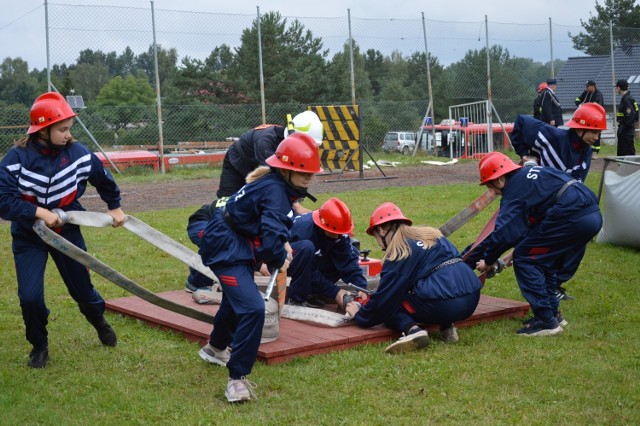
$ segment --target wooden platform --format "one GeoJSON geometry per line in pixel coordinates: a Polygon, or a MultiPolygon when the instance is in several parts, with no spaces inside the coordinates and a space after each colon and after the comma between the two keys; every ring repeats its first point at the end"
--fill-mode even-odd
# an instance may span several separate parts
{"type": "MultiPolygon", "coordinates": [[[[275,341],[263,344],[259,347],[258,360],[267,364],[281,363],[297,357],[302,357],[342,350],[368,343],[390,342],[398,337],[400,334],[383,326],[377,326],[370,329],[363,329],[353,324],[333,328],[280,318],[280,337],[275,341]]],[[[106,302],[107,310],[139,319],[153,326],[179,333],[189,340],[198,342],[203,345],[207,343],[212,325],[177,314],[149,303],[135,296],[110,300],[106,302]]],[[[459,328],[507,318],[523,318],[530,308],[526,303],[483,295],[477,308],[473,315],[465,321],[455,324],[459,328]]],[[[176,290],[157,294],[167,299],[213,314],[218,310],[218,305],[199,305],[192,300],[191,295],[183,290],[176,290]]],[[[435,326],[427,329],[438,330],[435,326]]]]}

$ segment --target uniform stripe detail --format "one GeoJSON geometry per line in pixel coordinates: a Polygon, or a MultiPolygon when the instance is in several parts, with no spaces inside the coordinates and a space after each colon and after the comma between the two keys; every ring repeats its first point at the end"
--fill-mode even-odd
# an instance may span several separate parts
{"type": "Polygon", "coordinates": [[[414,308],[409,304],[408,300],[404,300],[402,303],[402,305],[408,313],[413,314],[416,312],[414,308]]]}
{"type": "Polygon", "coordinates": [[[80,182],[86,181],[91,171],[91,155],[87,154],[79,158],[74,162],[69,164],[49,179],[48,177],[34,172],[24,167],[19,163],[8,166],[8,170],[14,174],[19,175],[18,182],[18,187],[23,199],[31,201],[35,199],[38,204],[49,207],[62,207],[68,205],[75,199],[80,182]]]}
{"type": "Polygon", "coordinates": [[[230,286],[236,287],[239,285],[235,276],[219,275],[219,278],[222,284],[230,286]]]}
{"type": "Polygon", "coordinates": [[[542,165],[551,167],[567,172],[570,170],[566,166],[558,154],[555,150],[552,145],[545,137],[542,132],[538,132],[538,136],[533,144],[537,147],[532,149],[537,153],[541,160],[542,165]]]}
{"type": "Polygon", "coordinates": [[[529,254],[534,255],[546,254],[551,250],[547,247],[534,247],[529,250],[529,254]]]}

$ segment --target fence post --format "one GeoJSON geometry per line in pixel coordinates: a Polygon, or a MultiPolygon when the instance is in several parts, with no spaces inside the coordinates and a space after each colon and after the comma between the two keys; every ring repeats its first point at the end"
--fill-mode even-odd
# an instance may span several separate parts
{"type": "Polygon", "coordinates": [[[51,71],[50,60],[50,55],[49,36],[48,13],[48,2],[49,1],[45,0],[44,4],[45,8],[45,32],[46,52],[47,74],[47,83],[48,87],[47,91],[50,92],[52,91],[51,76],[50,69],[51,71]]]}
{"type": "Polygon", "coordinates": [[[350,62],[351,91],[352,97],[352,105],[356,106],[355,82],[354,60],[353,53],[353,41],[351,27],[351,20],[350,9],[347,9],[348,15],[348,22],[349,40],[350,62]]]}
{"type": "Polygon", "coordinates": [[[549,32],[550,50],[551,70],[551,77],[554,78],[555,76],[554,64],[553,45],[552,21],[552,20],[551,16],[550,18],[549,16],[549,32]]]}
{"type": "Polygon", "coordinates": [[[612,19],[609,22],[610,47],[611,65],[611,73],[613,92],[612,100],[613,112],[613,116],[614,138],[616,145],[618,144],[617,135],[618,126],[617,121],[617,109],[616,96],[617,92],[616,87],[616,79],[614,59],[615,58],[614,51],[614,47],[613,30],[612,19]]]}
{"type": "Polygon", "coordinates": [[[485,35],[487,55],[487,99],[488,101],[486,106],[487,126],[487,136],[491,135],[491,140],[488,147],[490,153],[493,149],[492,119],[492,107],[491,109],[492,101],[491,72],[490,65],[490,51],[488,29],[488,18],[485,14],[485,35]]]}
{"type": "Polygon", "coordinates": [[[160,167],[161,174],[165,175],[164,152],[162,117],[162,111],[160,90],[159,71],[157,52],[156,34],[155,25],[154,2],[151,1],[152,22],[153,40],[154,65],[156,85],[156,95],[157,111],[158,121],[159,143],[160,167]]]}
{"type": "Polygon", "coordinates": [[[262,124],[266,126],[266,112],[265,101],[264,80],[263,65],[262,54],[261,31],[261,22],[260,9],[257,5],[257,21],[258,43],[258,49],[259,71],[260,90],[261,102],[261,110],[262,124]]]}

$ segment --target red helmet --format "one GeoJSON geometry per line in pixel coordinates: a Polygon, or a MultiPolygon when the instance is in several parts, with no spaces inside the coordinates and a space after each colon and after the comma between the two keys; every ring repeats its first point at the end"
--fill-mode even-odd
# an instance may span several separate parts
{"type": "Polygon", "coordinates": [[[33,104],[30,113],[30,126],[26,134],[32,134],[53,124],[76,116],[74,112],[66,101],[63,96],[56,92],[48,92],[38,97],[33,104]]]}
{"type": "Polygon", "coordinates": [[[398,206],[390,202],[385,202],[376,208],[373,212],[370,218],[370,224],[366,231],[367,235],[373,235],[373,229],[378,226],[391,221],[401,221],[408,225],[412,225],[412,221],[403,215],[398,206]]]}
{"type": "Polygon", "coordinates": [[[318,209],[312,212],[312,217],[315,224],[319,227],[329,232],[337,234],[349,234],[353,231],[354,227],[350,211],[344,202],[337,198],[330,198],[318,209]]]}
{"type": "Polygon", "coordinates": [[[539,84],[537,91],[539,93],[541,92],[548,87],[548,84],[545,82],[543,82],[539,84]]]}
{"type": "Polygon", "coordinates": [[[306,173],[319,173],[323,171],[321,167],[318,148],[313,138],[307,134],[303,133],[293,133],[285,138],[278,146],[274,154],[264,161],[270,166],[277,168],[306,173]]]}
{"type": "Polygon", "coordinates": [[[498,178],[512,171],[522,168],[512,161],[509,157],[502,153],[498,152],[492,152],[482,158],[479,164],[480,174],[480,184],[483,185],[490,181],[498,178]]]}
{"type": "Polygon", "coordinates": [[[571,119],[566,124],[567,127],[576,129],[599,130],[607,130],[606,121],[606,111],[602,106],[596,103],[584,103],[579,106],[571,119]]]}

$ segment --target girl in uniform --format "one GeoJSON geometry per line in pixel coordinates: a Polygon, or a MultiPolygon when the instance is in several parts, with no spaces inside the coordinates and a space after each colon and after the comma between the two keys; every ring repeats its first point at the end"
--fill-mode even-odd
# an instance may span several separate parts
{"type": "Polygon", "coordinates": [[[51,209],[74,210],[84,210],[78,200],[84,193],[88,182],[95,186],[100,196],[108,207],[108,214],[114,218],[113,227],[124,224],[125,215],[120,206],[120,191],[110,173],[103,167],[102,163],[87,147],[73,140],[70,130],[76,115],[59,93],[49,92],[38,97],[31,108],[28,135],[9,150],[0,163],[0,217],[11,222],[12,246],[17,275],[19,300],[26,329],[26,337],[33,347],[29,357],[28,366],[34,368],[44,368],[49,361],[47,324],[49,312],[44,299],[44,275],[48,254],[52,257],[72,298],[78,303],[80,310],[97,331],[100,341],[106,346],[115,346],[117,342],[116,334],[104,318],[105,302],[91,282],[88,270],[84,266],[43,242],[32,229],[35,220],[40,220],[75,245],[87,250],[79,226],[62,223],[61,218],[51,209]]]}
{"type": "Polygon", "coordinates": [[[200,356],[207,361],[228,367],[229,376],[225,394],[229,402],[245,401],[255,398],[254,385],[246,379],[256,361],[265,315],[265,303],[254,280],[254,272],[259,264],[264,263],[272,270],[286,271],[292,258],[292,252],[288,242],[294,214],[292,208],[294,202],[306,196],[313,175],[322,171],[317,144],[308,134],[294,133],[281,142],[273,155],[266,159],[267,166],[259,167],[247,177],[247,184],[229,198],[225,206],[216,210],[205,230],[199,252],[205,265],[209,266],[219,279],[223,290],[222,300],[208,344],[200,350],[200,356]],[[229,345],[233,348],[232,353],[228,349],[229,345]]]}
{"type": "Polygon", "coordinates": [[[478,304],[482,285],[472,270],[463,262],[457,249],[438,229],[427,227],[413,227],[411,222],[394,203],[387,202],[376,208],[371,216],[367,234],[372,235],[385,253],[379,286],[363,306],[351,301],[347,306],[347,312],[352,315],[359,326],[369,327],[382,323],[391,328],[405,333],[402,337],[385,349],[386,353],[397,353],[423,348],[429,344],[428,332],[419,327],[418,323],[436,324],[440,326],[441,337],[448,342],[456,342],[458,338],[454,323],[465,319],[472,315],[478,304]]]}
{"type": "Polygon", "coordinates": [[[597,197],[589,188],[563,171],[548,167],[536,166],[524,168],[517,165],[507,156],[497,151],[482,158],[479,165],[481,183],[501,195],[500,211],[496,219],[494,231],[483,240],[470,254],[466,262],[483,273],[496,269],[496,262],[503,252],[513,247],[512,262],[516,278],[523,296],[531,306],[534,316],[516,333],[527,336],[542,336],[560,333],[566,323],[558,309],[560,301],[556,296],[560,271],[570,279],[575,273],[585,253],[587,244],[600,230],[602,223],[597,197]]]}

